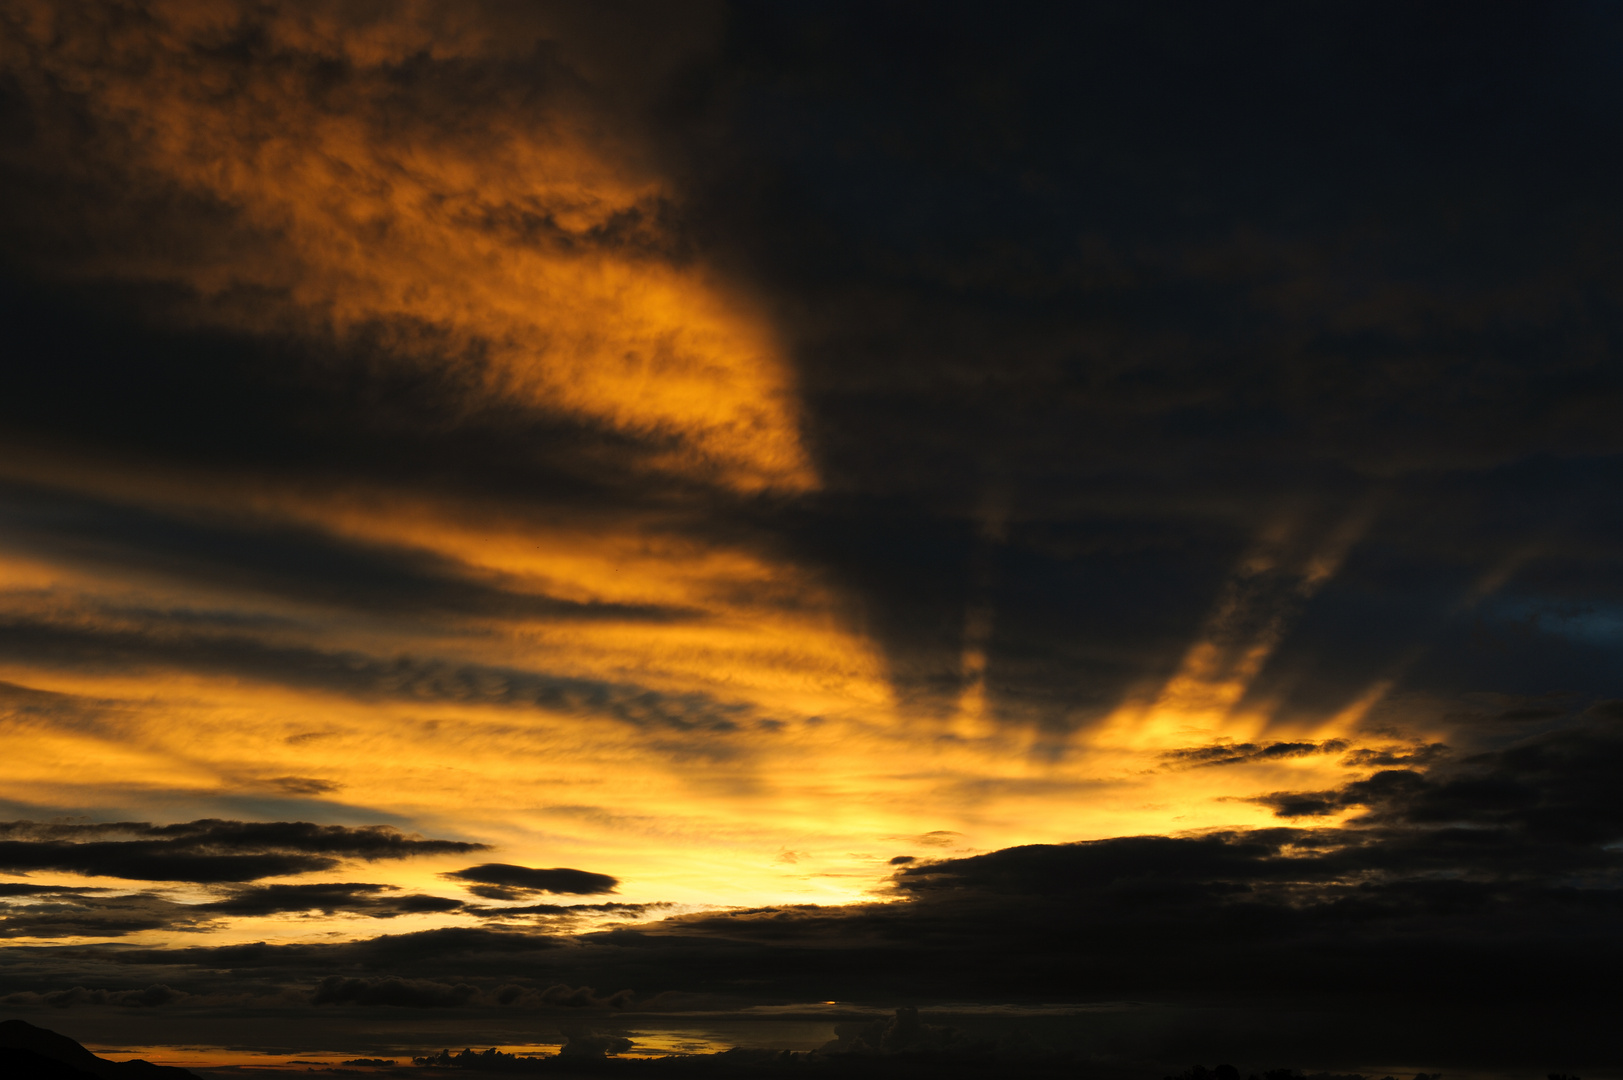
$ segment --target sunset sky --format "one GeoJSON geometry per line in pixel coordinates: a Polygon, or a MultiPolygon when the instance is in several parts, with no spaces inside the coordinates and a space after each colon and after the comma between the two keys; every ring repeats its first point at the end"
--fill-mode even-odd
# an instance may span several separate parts
{"type": "Polygon", "coordinates": [[[1028,1029],[1123,1077],[1222,1059],[1340,1071],[1614,1077],[1623,908],[1623,13],[1605,4],[564,2],[457,0],[0,0],[0,1018],[18,1016],[106,1051],[198,1066],[390,1056],[475,1044],[554,1051],[571,1029],[629,1033],[641,1052],[824,1044],[838,1022],[910,1006],[1028,1029]]]}

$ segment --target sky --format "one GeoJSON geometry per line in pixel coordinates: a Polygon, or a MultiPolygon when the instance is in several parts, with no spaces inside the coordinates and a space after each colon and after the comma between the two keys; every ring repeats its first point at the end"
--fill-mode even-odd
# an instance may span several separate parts
{"type": "Polygon", "coordinates": [[[395,1055],[473,1044],[555,1051],[571,1030],[621,1033],[642,1053],[752,1046],[809,1050],[906,1005],[1127,1077],[1202,1061],[1340,1071],[1619,1076],[1607,1036],[1623,949],[1623,275],[1623,15],[1605,3],[665,3],[468,0],[2,0],[0,44],[0,1010],[104,1049],[202,1066],[395,1055]]]}

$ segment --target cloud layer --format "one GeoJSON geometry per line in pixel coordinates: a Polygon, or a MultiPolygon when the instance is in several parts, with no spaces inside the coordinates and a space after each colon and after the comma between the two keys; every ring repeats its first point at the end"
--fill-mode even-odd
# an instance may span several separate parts
{"type": "Polygon", "coordinates": [[[1591,1052],[1618,953],[1623,588],[1620,148],[1622,20],[1591,4],[1224,9],[1192,4],[1001,9],[978,4],[213,3],[0,1],[0,735],[8,755],[0,786],[0,992],[8,1006],[183,1026],[206,1011],[334,1026],[361,1017],[617,1016],[818,1009],[1058,1004],[1101,1060],[1149,1062],[1109,1040],[1196,1039],[1370,1047],[1356,1071],[1490,1059],[1542,1068],[1539,1039],[1591,1052]],[[1131,1022],[1083,1017],[1130,1001],[1131,1022]]]}
{"type": "Polygon", "coordinates": [[[15,874],[51,869],[101,877],[206,883],[243,881],[336,868],[343,857],[372,861],[426,855],[478,851],[487,845],[467,842],[423,839],[387,826],[325,826],[302,822],[245,822],[208,819],[170,826],[131,821],[100,824],[59,824],[22,821],[0,822],[0,867],[15,874]]]}

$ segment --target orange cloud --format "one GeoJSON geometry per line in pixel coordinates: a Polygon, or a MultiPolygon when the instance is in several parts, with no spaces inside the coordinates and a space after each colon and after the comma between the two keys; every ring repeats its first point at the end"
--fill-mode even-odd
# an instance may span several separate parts
{"type": "MultiPolygon", "coordinates": [[[[142,6],[13,4],[13,29],[0,60],[45,112],[67,110],[93,133],[79,140],[55,135],[62,171],[97,170],[140,200],[190,199],[183,228],[120,222],[123,244],[63,273],[182,283],[199,297],[189,316],[236,327],[383,341],[395,360],[422,363],[471,395],[470,408],[499,404],[580,417],[645,442],[650,465],[740,489],[805,489],[816,481],[799,437],[793,381],[769,326],[681,248],[670,225],[676,195],[626,131],[623,76],[609,90],[591,81],[605,58],[572,47],[566,13],[546,8],[427,4],[231,5],[173,2],[142,6]]],[[[632,57],[644,66],[670,65],[705,44],[705,12],[665,16],[663,55],[632,57]]]]}

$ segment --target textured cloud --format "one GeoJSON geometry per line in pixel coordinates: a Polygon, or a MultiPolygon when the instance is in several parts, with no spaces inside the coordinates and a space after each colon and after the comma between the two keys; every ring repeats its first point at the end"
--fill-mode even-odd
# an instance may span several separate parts
{"type": "Polygon", "coordinates": [[[386,826],[351,827],[294,822],[245,822],[208,819],[164,826],[141,822],[67,824],[18,821],[0,823],[0,868],[13,873],[54,870],[117,878],[208,883],[233,882],[336,868],[343,857],[374,861],[481,850],[486,844],[426,839],[386,826]]]}
{"type": "Polygon", "coordinates": [[[395,886],[360,883],[332,883],[328,884],[276,884],[239,890],[226,899],[193,906],[195,910],[235,916],[247,916],[318,911],[327,914],[339,912],[361,914],[373,918],[393,918],[401,915],[455,911],[463,906],[459,900],[417,894],[391,895],[399,891],[395,886]]]}
{"type": "Polygon", "coordinates": [[[161,984],[154,984],[145,988],[113,991],[77,987],[47,994],[17,993],[0,998],[0,1002],[14,1008],[46,1006],[52,1008],[69,1008],[82,1005],[112,1005],[138,1008],[163,1006],[183,1001],[190,996],[161,984]]]}
{"type": "Polygon", "coordinates": [[[0,937],[44,939],[77,938],[115,938],[157,930],[206,931],[220,924],[208,913],[159,895],[89,896],[73,890],[52,889],[48,894],[37,894],[27,903],[0,904],[0,937]]]}
{"type": "Polygon", "coordinates": [[[476,993],[476,988],[466,984],[449,985],[421,980],[409,980],[394,976],[376,979],[348,979],[338,976],[330,976],[319,984],[312,998],[312,1004],[384,1005],[423,1008],[465,1005],[476,993]]]}
{"type": "MultiPolygon", "coordinates": [[[[1338,754],[1349,750],[1349,744],[1344,740],[1327,740],[1321,743],[1308,741],[1290,742],[1275,742],[1263,745],[1251,743],[1220,743],[1210,746],[1185,748],[1164,752],[1161,757],[1171,763],[1191,767],[1217,766],[1303,757],[1319,754],[1338,754]]],[[[1371,759],[1359,757],[1361,765],[1371,759]]],[[[1373,751],[1359,751],[1360,754],[1373,754],[1373,751]]]]}
{"type": "Polygon", "coordinates": [[[540,893],[587,895],[613,892],[619,883],[617,879],[608,875],[567,868],[540,869],[500,863],[488,863],[445,874],[446,878],[475,884],[469,886],[470,891],[487,899],[518,900],[540,893]]]}
{"type": "Polygon", "coordinates": [[[705,12],[643,11],[664,29],[618,56],[579,49],[581,14],[562,6],[374,9],[353,6],[222,8],[172,2],[137,11],[102,4],[74,10],[14,3],[4,62],[30,107],[83,133],[37,138],[30,147],[31,169],[88,195],[101,185],[126,184],[128,193],[79,235],[103,251],[66,271],[182,286],[195,298],[186,315],[209,323],[379,341],[408,365],[432,348],[440,381],[469,397],[469,407],[524,407],[582,416],[638,438],[679,469],[707,463],[738,484],[807,483],[786,377],[770,336],[679,257],[681,239],[666,225],[672,194],[635,145],[636,102],[615,101],[628,84],[601,86],[615,71],[672,69],[708,47],[705,12]],[[142,205],[174,208],[157,227],[186,240],[139,255],[127,244],[155,231],[153,220],[118,213],[142,205]]]}

